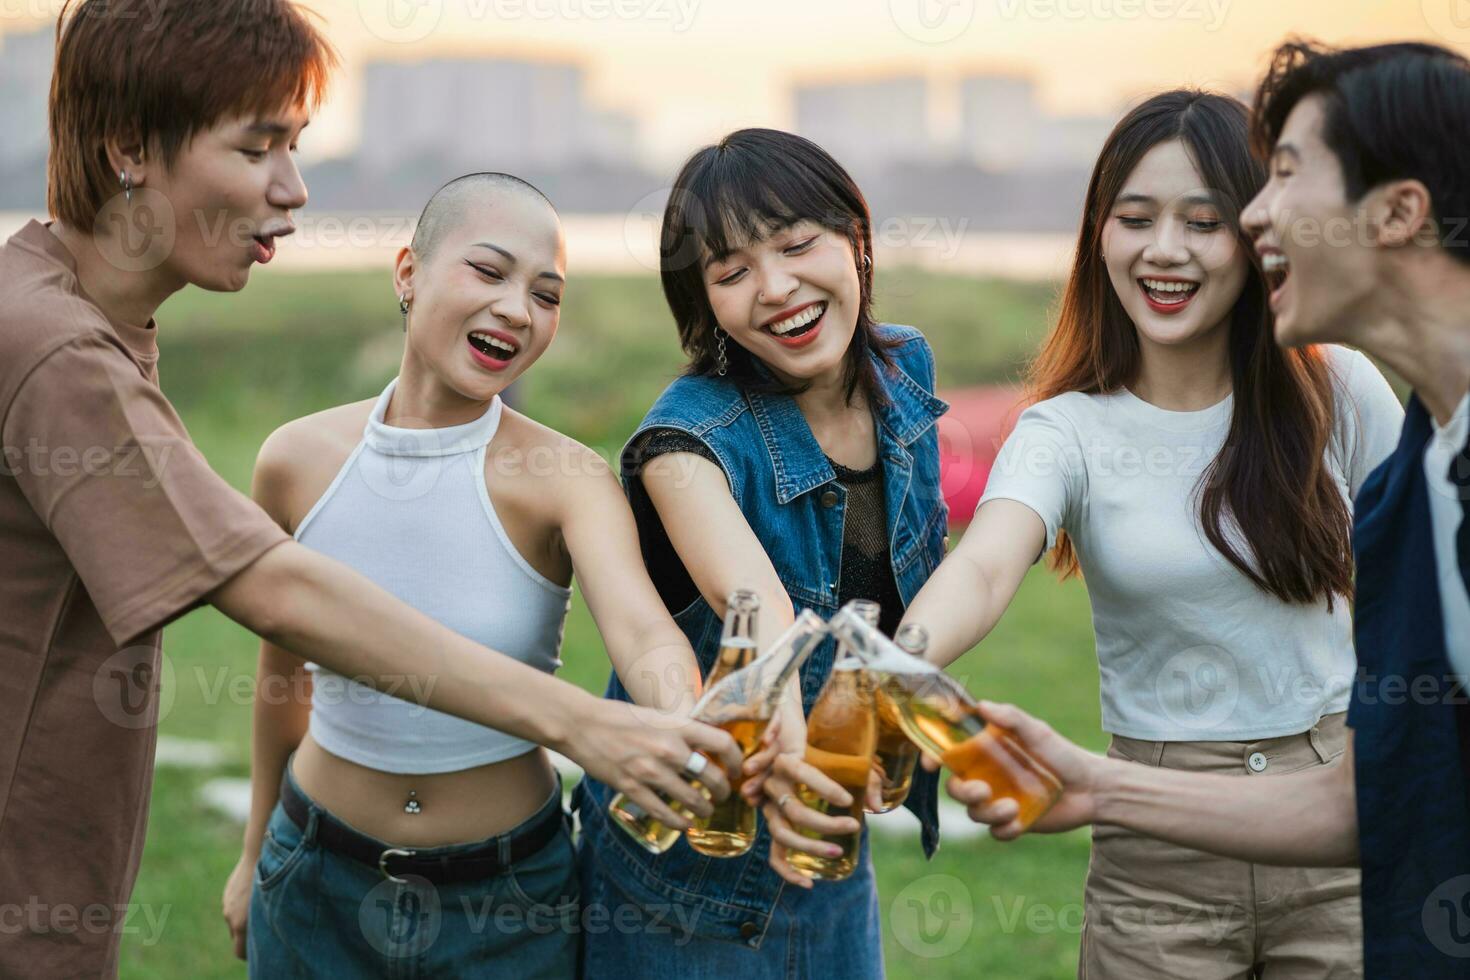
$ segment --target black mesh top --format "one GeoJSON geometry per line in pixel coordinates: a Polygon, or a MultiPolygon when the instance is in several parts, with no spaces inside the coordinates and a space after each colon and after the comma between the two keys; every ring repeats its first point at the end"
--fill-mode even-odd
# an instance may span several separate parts
{"type": "MultiPolygon", "coordinates": [[[[830,460],[838,483],[847,490],[839,580],[839,605],[855,599],[875,600],[881,605],[880,629],[890,637],[902,619],[903,607],[892,572],[885,502],[885,484],[881,458],[870,468],[858,472],[830,460]]],[[[647,569],[669,611],[678,612],[698,598],[699,591],[670,542],[646,493],[633,493],[632,499],[647,569]]],[[[625,457],[636,468],[661,455],[687,451],[719,464],[711,450],[696,437],[674,429],[653,429],[643,435],[625,457]]],[[[635,479],[636,470],[628,475],[635,479]]]]}

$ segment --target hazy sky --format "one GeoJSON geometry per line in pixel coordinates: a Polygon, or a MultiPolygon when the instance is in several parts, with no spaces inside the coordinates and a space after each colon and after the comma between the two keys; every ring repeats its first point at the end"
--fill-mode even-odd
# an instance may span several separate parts
{"type": "MultiPolygon", "coordinates": [[[[1036,78],[1045,104],[1058,111],[1109,112],[1142,92],[1183,83],[1242,90],[1256,78],[1271,47],[1292,32],[1340,43],[1423,38],[1470,52],[1470,0],[307,0],[343,53],[347,69],[304,143],[307,157],[326,155],[357,138],[357,69],[374,57],[411,60],[450,52],[567,58],[584,64],[594,101],[636,113],[655,164],[668,165],[699,144],[742,124],[791,125],[790,85],[804,79],[921,72],[940,82],[939,125],[945,124],[944,82],[972,71],[1022,71],[1036,78]]],[[[33,27],[53,15],[61,0],[0,0],[0,32],[33,27]]]]}

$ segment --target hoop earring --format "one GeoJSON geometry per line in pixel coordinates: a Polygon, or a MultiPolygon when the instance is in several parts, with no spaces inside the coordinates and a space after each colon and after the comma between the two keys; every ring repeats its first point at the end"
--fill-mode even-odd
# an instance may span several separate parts
{"type": "Polygon", "coordinates": [[[119,172],[119,182],[124,190],[126,203],[130,203],[133,186],[132,180],[125,169],[119,172]]]}
{"type": "Polygon", "coordinates": [[[871,256],[867,254],[863,254],[863,266],[864,272],[871,272],[872,264],[871,256]]]}
{"type": "Polygon", "coordinates": [[[717,375],[721,377],[726,376],[728,369],[728,359],[726,349],[726,339],[729,335],[717,326],[715,330],[716,344],[716,355],[717,375]]]}

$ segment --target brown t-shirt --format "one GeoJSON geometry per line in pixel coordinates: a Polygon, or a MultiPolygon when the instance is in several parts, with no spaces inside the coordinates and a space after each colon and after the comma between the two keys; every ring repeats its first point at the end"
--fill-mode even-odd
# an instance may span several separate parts
{"type": "Polygon", "coordinates": [[[116,973],[118,939],[143,849],[157,723],[161,628],[287,537],[267,515],[210,469],[157,384],[155,329],[111,322],[81,289],[70,252],[44,225],[33,221],[0,247],[0,643],[0,909],[0,976],[102,976],[116,973]]]}

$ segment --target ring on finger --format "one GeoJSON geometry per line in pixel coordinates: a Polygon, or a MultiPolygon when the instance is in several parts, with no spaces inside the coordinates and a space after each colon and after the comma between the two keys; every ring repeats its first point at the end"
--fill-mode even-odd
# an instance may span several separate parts
{"type": "Polygon", "coordinates": [[[693,780],[698,778],[708,765],[708,758],[698,751],[693,751],[683,767],[683,774],[686,779],[693,780]]]}
{"type": "Polygon", "coordinates": [[[777,801],[777,808],[784,812],[785,805],[792,797],[792,793],[788,792],[783,794],[777,801]]]}

